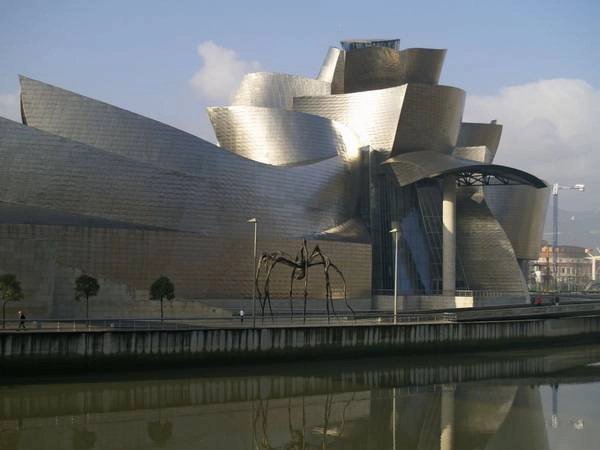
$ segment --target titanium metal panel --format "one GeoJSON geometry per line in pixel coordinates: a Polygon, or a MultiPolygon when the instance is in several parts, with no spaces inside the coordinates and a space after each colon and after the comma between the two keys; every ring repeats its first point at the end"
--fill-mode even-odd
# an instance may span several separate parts
{"type": "Polygon", "coordinates": [[[357,132],[363,141],[368,143],[373,149],[390,151],[393,145],[407,87],[406,85],[392,88],[347,94],[313,97],[294,98],[293,110],[316,115],[340,122],[357,132]]]}
{"type": "Polygon", "coordinates": [[[460,147],[456,147],[453,151],[452,156],[457,157],[455,158],[465,159],[478,162],[480,163],[491,164],[493,159],[493,155],[490,151],[486,145],[482,145],[480,146],[460,147]]]}
{"type": "Polygon", "coordinates": [[[192,189],[191,177],[159,169],[151,165],[129,159],[7,120],[0,118],[0,177],[3,181],[0,185],[0,201],[52,210],[70,214],[77,214],[135,224],[151,225],[164,228],[176,229],[183,216],[189,193],[192,189]]]}
{"type": "Polygon", "coordinates": [[[77,143],[4,119],[0,119],[0,176],[4,181],[0,186],[0,201],[15,203],[73,214],[77,214],[142,225],[200,233],[207,236],[230,235],[247,231],[247,217],[259,217],[262,222],[259,233],[274,238],[298,238],[337,226],[354,216],[356,211],[356,185],[348,162],[337,156],[312,164],[295,167],[277,167],[253,162],[226,151],[204,152],[202,166],[194,176],[165,170],[77,143]]]}
{"type": "Polygon", "coordinates": [[[370,234],[367,228],[361,220],[353,218],[339,225],[328,230],[323,231],[314,235],[311,239],[324,240],[331,240],[348,242],[371,243],[370,234]]]}
{"type": "Polygon", "coordinates": [[[488,123],[473,123],[463,122],[460,127],[460,131],[457,142],[457,146],[463,147],[486,146],[491,153],[490,163],[492,162],[497,151],[502,132],[503,126],[494,122],[488,123]]]}
{"type": "Polygon", "coordinates": [[[339,154],[350,159],[357,158],[361,145],[360,141],[353,131],[341,124],[322,117],[298,112],[279,109],[242,106],[208,108],[208,113],[220,146],[251,160],[278,166],[298,165],[325,159],[339,154]]]}
{"type": "Polygon", "coordinates": [[[461,159],[441,153],[422,151],[406,153],[388,159],[382,164],[389,164],[392,168],[400,186],[406,186],[422,179],[437,177],[449,173],[459,173],[463,171],[503,177],[519,184],[530,185],[537,188],[543,188],[547,186],[544,181],[526,172],[506,166],[489,164],[482,164],[474,161],[461,159]]]}
{"type": "Polygon", "coordinates": [[[406,90],[392,152],[392,156],[419,150],[451,154],[456,144],[460,129],[466,94],[463,90],[452,87],[435,85],[409,84],[406,90]]]}
{"type": "MultiPolygon", "coordinates": [[[[323,95],[329,95],[331,92],[331,82],[326,80],[318,80],[292,75],[276,73],[261,72],[247,74],[243,77],[239,87],[233,98],[232,105],[237,106],[251,106],[271,108],[291,109],[294,97],[310,95],[314,96],[323,95]]],[[[335,65],[331,71],[333,76],[335,65]]]]}
{"type": "Polygon", "coordinates": [[[527,302],[528,292],[526,283],[519,266],[511,243],[503,228],[491,212],[484,199],[480,188],[463,187],[458,189],[457,196],[457,233],[456,238],[458,255],[461,261],[468,286],[475,291],[489,291],[513,294],[519,301],[527,302]]]}
{"type": "Polygon", "coordinates": [[[183,172],[192,172],[201,167],[204,153],[214,151],[221,151],[213,144],[165,124],[105,103],[44,83],[21,76],[21,100],[23,119],[27,125],[53,134],[89,145],[129,158],[153,164],[163,169],[171,169],[183,172]]]}
{"type": "Polygon", "coordinates": [[[49,225],[60,225],[95,228],[113,228],[134,229],[161,230],[161,228],[144,225],[125,222],[121,222],[90,216],[62,212],[43,207],[38,207],[14,203],[9,203],[0,201],[0,223],[7,224],[26,224],[49,225]]]}
{"type": "Polygon", "coordinates": [[[547,187],[538,189],[530,186],[520,185],[511,185],[507,186],[494,186],[484,187],[485,199],[491,211],[502,226],[512,244],[518,259],[536,260],[539,256],[539,251],[543,235],[543,231],[551,189],[547,187]]]}
{"type": "MultiPolygon", "coordinates": [[[[69,305],[74,303],[72,286],[77,275],[84,272],[100,278],[101,290],[113,300],[122,300],[119,309],[108,313],[115,316],[127,310],[129,299],[147,300],[149,287],[154,280],[162,275],[168,276],[175,283],[177,299],[217,299],[212,305],[219,306],[219,299],[240,299],[239,303],[247,312],[252,298],[252,273],[253,231],[251,226],[244,222],[244,228],[232,235],[218,236],[182,232],[76,226],[0,224],[0,269],[17,274],[29,291],[36,287],[28,280],[33,276],[50,278],[50,287],[42,295],[54,297],[53,302],[43,299],[47,305],[58,310],[69,310],[69,305]],[[45,256],[39,247],[42,242],[52,244],[52,263],[56,270],[42,271],[45,256]],[[33,270],[22,265],[28,259],[34,259],[36,265],[33,270]]],[[[319,241],[319,245],[342,270],[347,279],[348,294],[350,298],[366,298],[370,295],[371,255],[370,245],[358,243],[319,241]]],[[[267,233],[260,233],[261,227],[268,225],[259,222],[258,254],[280,250],[295,255],[302,243],[297,239],[275,239],[267,233]]],[[[283,304],[279,309],[288,310],[289,278],[290,272],[278,269],[272,278],[271,290],[276,299],[283,304]]],[[[311,299],[324,298],[323,270],[310,270],[309,294],[311,299]]],[[[343,296],[340,285],[335,277],[332,282],[335,298],[343,296]]],[[[303,283],[296,283],[295,296],[301,299],[303,283]]],[[[309,240],[310,250],[317,242],[309,240]]],[[[37,299],[27,296],[27,302],[37,299]]]]}
{"type": "Polygon", "coordinates": [[[413,48],[399,51],[392,48],[380,47],[369,47],[346,52],[344,78],[344,87],[346,93],[379,89],[402,85],[407,83],[438,84],[446,52],[446,49],[435,49],[413,48]]]}

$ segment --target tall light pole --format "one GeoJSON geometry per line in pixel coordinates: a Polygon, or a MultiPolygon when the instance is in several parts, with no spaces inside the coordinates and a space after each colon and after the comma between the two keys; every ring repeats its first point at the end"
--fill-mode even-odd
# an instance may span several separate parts
{"type": "Polygon", "coordinates": [[[394,234],[395,243],[394,264],[394,293],[393,308],[393,312],[394,324],[398,323],[397,322],[397,290],[398,284],[397,280],[398,272],[398,228],[393,228],[390,233],[394,234]]]}
{"type": "Polygon", "coordinates": [[[256,326],[255,301],[256,287],[255,283],[256,271],[256,262],[257,240],[257,218],[251,218],[246,222],[254,224],[254,232],[253,255],[253,265],[252,288],[252,308],[253,328],[257,327],[256,326]]]}
{"type": "Polygon", "coordinates": [[[575,190],[581,192],[585,191],[585,184],[576,184],[572,186],[562,186],[555,182],[552,187],[553,203],[553,266],[555,290],[557,293],[558,289],[558,242],[559,236],[558,227],[558,198],[559,190],[575,190]]]}

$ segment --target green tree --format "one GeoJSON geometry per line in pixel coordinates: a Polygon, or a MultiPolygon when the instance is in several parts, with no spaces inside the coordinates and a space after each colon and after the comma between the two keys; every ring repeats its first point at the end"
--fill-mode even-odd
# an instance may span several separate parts
{"type": "Polygon", "coordinates": [[[2,311],[2,327],[5,328],[5,311],[7,302],[12,301],[19,301],[23,299],[23,294],[20,283],[17,278],[14,274],[5,274],[0,276],[0,292],[1,298],[3,302],[2,311]]]}
{"type": "Polygon", "coordinates": [[[150,292],[150,300],[160,300],[161,308],[161,324],[163,321],[163,300],[166,299],[170,301],[175,298],[175,290],[174,285],[168,277],[162,276],[151,285],[150,292]]]}
{"type": "Polygon", "coordinates": [[[98,281],[94,278],[85,274],[81,274],[75,281],[75,300],[80,301],[84,296],[86,301],[86,320],[89,326],[89,298],[97,295],[100,288],[98,281]]]}

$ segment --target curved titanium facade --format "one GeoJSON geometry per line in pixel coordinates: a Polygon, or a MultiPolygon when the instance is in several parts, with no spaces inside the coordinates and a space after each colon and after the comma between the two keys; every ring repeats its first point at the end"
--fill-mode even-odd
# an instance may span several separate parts
{"type": "Polygon", "coordinates": [[[515,252],[509,239],[503,229],[486,204],[478,188],[462,188],[458,189],[456,214],[457,220],[457,250],[464,272],[467,284],[472,291],[493,291],[500,292],[506,295],[511,293],[523,302],[528,301],[527,286],[517,261],[515,252]]]}
{"type": "Polygon", "coordinates": [[[394,141],[407,86],[401,86],[393,88],[347,94],[316,97],[303,97],[294,99],[293,110],[327,118],[342,123],[358,133],[373,149],[390,151],[394,141]]]}
{"type": "Polygon", "coordinates": [[[456,143],[460,129],[466,94],[463,90],[453,87],[418,84],[408,84],[406,91],[392,152],[392,156],[402,153],[414,152],[418,150],[439,152],[449,154],[451,153],[456,143]]]}
{"type": "Polygon", "coordinates": [[[293,111],[269,108],[235,106],[231,107],[216,107],[208,108],[208,113],[220,146],[249,159],[267,164],[278,165],[292,165],[322,160],[339,154],[350,159],[358,157],[359,149],[362,145],[355,133],[343,125],[325,118],[293,111]]]}
{"type": "Polygon", "coordinates": [[[20,76],[23,120],[28,126],[114,153],[132,159],[153,164],[163,168],[187,172],[201,169],[205,152],[220,151],[217,146],[190,134],[165,124],[102,102],[41,82],[20,76]]]}
{"type": "Polygon", "coordinates": [[[457,142],[457,146],[462,147],[487,146],[491,154],[491,160],[488,162],[492,162],[496,153],[500,140],[502,132],[502,125],[498,124],[494,122],[490,123],[471,123],[463,122],[460,127],[460,131],[457,142]]]}
{"type": "Polygon", "coordinates": [[[487,164],[491,164],[494,156],[488,148],[487,146],[483,145],[482,146],[460,147],[455,147],[452,155],[456,158],[469,160],[474,161],[481,163],[487,164]]]}
{"type": "Polygon", "coordinates": [[[520,185],[484,187],[485,199],[491,211],[501,224],[512,244],[517,258],[534,260],[538,258],[542,239],[547,207],[551,191],[550,187],[536,189],[530,186],[520,185]]]}
{"type": "Polygon", "coordinates": [[[380,89],[403,85],[407,83],[438,84],[445,55],[447,50],[413,48],[399,51],[392,48],[380,47],[367,47],[346,52],[344,78],[344,88],[346,93],[380,89]]]}
{"type": "Polygon", "coordinates": [[[331,85],[330,81],[323,81],[292,75],[276,73],[261,72],[247,74],[243,77],[240,85],[236,93],[233,98],[232,105],[237,106],[251,106],[271,108],[291,109],[294,97],[312,95],[310,96],[327,95],[331,94],[331,85]]]}
{"type": "Polygon", "coordinates": [[[450,173],[479,173],[485,175],[502,177],[515,183],[529,185],[539,188],[547,187],[545,182],[526,172],[506,166],[487,164],[480,164],[470,160],[465,160],[435,152],[413,152],[399,155],[386,160],[384,164],[391,165],[400,186],[405,186],[427,178],[434,178],[450,173]]]}
{"type": "MultiPolygon", "coordinates": [[[[5,119],[0,119],[0,157],[3,182],[0,191],[0,201],[19,206],[18,217],[3,215],[0,224],[1,245],[27,248],[21,243],[35,238],[58,244],[47,264],[60,266],[57,272],[79,270],[105,278],[102,282],[104,291],[118,297],[147,289],[153,278],[165,273],[174,279],[179,296],[195,298],[233,298],[251,293],[251,259],[240,260],[239,254],[251,254],[252,234],[245,220],[252,216],[260,217],[259,251],[285,250],[294,253],[302,237],[314,235],[315,230],[328,230],[348,220],[355,211],[351,192],[355,188],[349,175],[347,162],[336,156],[315,164],[289,168],[259,164],[221,150],[205,154],[202,172],[195,176],[164,170],[27,127],[5,119]]],[[[332,242],[322,246],[344,269],[346,275],[356,277],[349,287],[351,297],[369,295],[370,252],[369,245],[332,242]]],[[[26,276],[35,266],[25,266],[21,257],[5,261],[3,268],[26,276]]],[[[287,280],[274,279],[273,292],[284,297],[288,289],[287,280]]],[[[64,297],[57,291],[59,304],[64,297]]],[[[338,236],[335,241],[345,240],[345,236],[338,236]]],[[[320,297],[320,290],[311,294],[320,297]]]]}
{"type": "Polygon", "coordinates": [[[336,226],[350,218],[356,207],[352,202],[353,188],[348,164],[337,156],[317,163],[295,167],[277,167],[256,163],[222,150],[206,156],[203,171],[195,176],[164,170],[48,134],[5,119],[0,119],[0,154],[4,181],[0,195],[0,201],[160,228],[217,235],[247,231],[246,217],[257,215],[265,219],[262,229],[277,238],[298,238],[336,226]],[[301,190],[290,179],[304,186],[301,190]]]}

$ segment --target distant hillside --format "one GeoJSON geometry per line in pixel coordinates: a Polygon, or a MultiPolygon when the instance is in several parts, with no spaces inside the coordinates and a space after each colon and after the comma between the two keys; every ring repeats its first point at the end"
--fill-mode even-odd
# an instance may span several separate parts
{"type": "MultiPolygon", "coordinates": [[[[600,247],[600,212],[571,212],[559,209],[559,245],[575,245],[583,247],[600,247]]],[[[552,243],[552,229],[553,225],[552,220],[552,208],[550,204],[548,209],[543,238],[550,243],[552,243]]]]}

